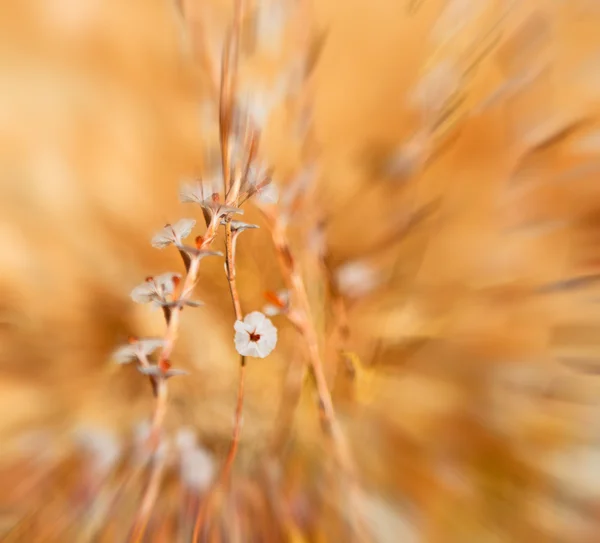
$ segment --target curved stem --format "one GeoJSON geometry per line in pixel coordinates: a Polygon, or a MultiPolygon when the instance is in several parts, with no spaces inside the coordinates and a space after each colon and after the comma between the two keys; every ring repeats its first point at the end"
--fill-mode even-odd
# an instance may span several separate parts
{"type": "MultiPolygon", "coordinates": [[[[220,476],[221,482],[227,482],[237,452],[241,432],[242,416],[244,397],[245,373],[245,357],[242,355],[240,359],[240,370],[237,397],[236,406],[234,417],[234,425],[231,445],[220,476]]],[[[235,313],[236,320],[243,320],[243,316],[235,276],[235,235],[232,231],[231,222],[228,220],[226,224],[226,234],[225,238],[226,248],[226,259],[227,277],[235,313]]]]}

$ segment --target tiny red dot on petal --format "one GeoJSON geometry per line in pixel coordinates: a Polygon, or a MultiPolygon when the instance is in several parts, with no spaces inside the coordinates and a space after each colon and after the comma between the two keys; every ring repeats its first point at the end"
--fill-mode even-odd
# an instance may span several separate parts
{"type": "Polygon", "coordinates": [[[138,338],[136,336],[130,335],[132,336],[129,336],[127,341],[128,341],[129,344],[134,344],[138,342],[138,338]]]}
{"type": "Polygon", "coordinates": [[[147,276],[145,279],[146,282],[152,282],[154,280],[153,276],[147,276]]]}

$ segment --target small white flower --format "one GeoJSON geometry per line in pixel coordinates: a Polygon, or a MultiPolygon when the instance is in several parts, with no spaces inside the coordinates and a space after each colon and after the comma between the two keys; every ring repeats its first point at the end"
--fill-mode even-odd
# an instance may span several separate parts
{"type": "Polygon", "coordinates": [[[147,339],[133,340],[128,344],[121,346],[113,353],[112,357],[116,363],[121,364],[129,363],[133,360],[144,360],[157,349],[164,347],[164,340],[159,338],[145,338],[147,339]]]}
{"type": "Polygon", "coordinates": [[[262,313],[258,311],[254,311],[247,315],[243,321],[236,321],[234,325],[235,333],[235,343],[236,349],[241,355],[254,357],[263,358],[270,354],[276,346],[277,340],[277,329],[267,317],[262,313]]]}
{"type": "Polygon", "coordinates": [[[196,445],[192,446],[193,447],[180,449],[180,473],[182,481],[190,488],[201,492],[207,489],[212,481],[215,473],[215,465],[213,459],[206,450],[196,445]]]}
{"type": "Polygon", "coordinates": [[[178,245],[182,245],[182,240],[188,236],[197,222],[193,219],[181,219],[172,225],[168,224],[153,237],[151,243],[153,247],[162,249],[171,244],[178,245]]]}
{"type": "Polygon", "coordinates": [[[166,297],[173,293],[175,286],[175,282],[181,278],[181,274],[169,272],[155,277],[149,277],[144,282],[133,289],[130,295],[133,301],[137,303],[152,303],[157,306],[161,306],[167,302],[166,297]]]}
{"type": "Polygon", "coordinates": [[[347,296],[354,297],[360,297],[365,295],[375,289],[380,282],[380,278],[378,272],[370,265],[364,262],[358,261],[351,261],[339,267],[336,272],[336,279],[337,285],[341,293],[347,296]]]}
{"type": "Polygon", "coordinates": [[[272,302],[265,305],[263,309],[264,314],[270,317],[275,316],[280,314],[284,314],[288,311],[289,307],[289,292],[287,289],[283,289],[274,294],[272,293],[267,293],[268,297],[272,302]]]}

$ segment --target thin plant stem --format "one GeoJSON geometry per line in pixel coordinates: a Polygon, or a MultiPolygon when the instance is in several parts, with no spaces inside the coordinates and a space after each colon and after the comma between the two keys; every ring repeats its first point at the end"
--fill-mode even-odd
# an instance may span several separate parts
{"type": "Polygon", "coordinates": [[[162,476],[165,466],[165,459],[162,454],[161,456],[155,456],[150,479],[143,497],[137,519],[133,529],[132,534],[130,539],[131,543],[137,543],[141,542],[144,536],[151,512],[156,501],[160,487],[162,476]]]}
{"type": "MultiPolygon", "coordinates": [[[[240,370],[237,397],[236,406],[234,417],[234,425],[231,445],[221,473],[221,481],[226,482],[228,478],[238,449],[241,430],[242,417],[244,398],[245,372],[245,357],[241,354],[240,361],[240,370]]],[[[232,229],[231,222],[228,220],[226,224],[226,234],[225,238],[226,248],[226,261],[227,277],[234,308],[236,320],[243,320],[243,316],[237,287],[235,269],[235,242],[234,237],[236,234],[232,233],[232,229]]]]}
{"type": "MultiPolygon", "coordinates": [[[[148,520],[158,493],[164,462],[157,460],[156,454],[160,441],[160,436],[166,415],[168,403],[168,392],[167,379],[163,377],[156,377],[156,400],[149,440],[152,453],[155,456],[150,477],[150,482],[146,488],[141,503],[130,541],[135,542],[140,541],[145,531],[148,520]]],[[[162,368],[168,365],[170,357],[178,336],[182,304],[175,304],[170,313],[164,338],[164,345],[159,357],[158,366],[162,368]]],[[[195,256],[191,261],[177,301],[185,301],[190,296],[196,283],[201,256],[195,256]]],[[[215,238],[219,222],[217,214],[215,214],[207,227],[200,250],[208,250],[215,238]]],[[[149,362],[145,359],[140,363],[147,367],[149,362]]]]}
{"type": "Polygon", "coordinates": [[[353,457],[345,435],[338,421],[324,371],[322,359],[319,348],[317,333],[312,318],[310,304],[304,282],[296,266],[285,231],[285,227],[275,214],[263,210],[263,214],[267,220],[287,287],[295,298],[299,310],[292,319],[293,323],[303,336],[307,344],[309,366],[313,376],[318,398],[318,404],[320,415],[332,440],[337,460],[349,483],[349,498],[357,515],[352,515],[352,523],[361,541],[371,541],[370,534],[358,512],[357,500],[360,492],[353,457]]]}

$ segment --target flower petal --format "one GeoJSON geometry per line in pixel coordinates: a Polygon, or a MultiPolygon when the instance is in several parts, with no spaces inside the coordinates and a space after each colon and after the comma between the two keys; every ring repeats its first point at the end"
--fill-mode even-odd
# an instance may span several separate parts
{"type": "Polygon", "coordinates": [[[145,282],[135,287],[131,292],[130,296],[134,302],[139,303],[147,303],[152,301],[156,298],[156,293],[155,288],[153,282],[145,282]]]}
{"type": "Polygon", "coordinates": [[[166,225],[165,227],[155,234],[151,240],[151,245],[156,248],[160,249],[165,248],[169,245],[176,242],[175,234],[172,225],[166,225]]]}
{"type": "Polygon", "coordinates": [[[244,213],[243,209],[238,208],[236,207],[224,205],[220,205],[217,212],[219,216],[222,216],[232,214],[238,214],[243,215],[244,213]]]}
{"type": "MultiPolygon", "coordinates": [[[[235,231],[241,231],[247,229],[258,229],[259,227],[258,225],[246,223],[241,221],[233,220],[230,221],[230,222],[232,230],[235,231]]],[[[226,220],[222,219],[220,224],[225,225],[226,224],[226,220]]]]}
{"type": "Polygon", "coordinates": [[[195,219],[188,218],[184,218],[176,222],[172,227],[175,233],[178,238],[178,242],[190,235],[191,232],[196,223],[195,219]]]}
{"type": "Polygon", "coordinates": [[[179,193],[179,198],[182,203],[201,203],[204,199],[202,185],[197,182],[192,183],[184,183],[181,187],[179,193]]]}
{"type": "Polygon", "coordinates": [[[157,365],[152,365],[148,366],[138,366],[138,371],[144,375],[153,376],[157,377],[162,375],[162,371],[160,369],[157,365]]]}
{"type": "Polygon", "coordinates": [[[164,347],[165,341],[161,338],[146,338],[141,340],[137,343],[137,347],[143,355],[147,356],[153,353],[156,349],[164,347]]]}
{"type": "Polygon", "coordinates": [[[168,272],[157,276],[154,278],[154,282],[158,288],[162,289],[164,295],[169,295],[173,293],[175,286],[175,279],[181,279],[181,274],[172,272],[168,272]]]}
{"type": "Polygon", "coordinates": [[[257,328],[263,324],[266,318],[264,314],[259,311],[255,311],[246,315],[244,319],[244,325],[257,328]]]}
{"type": "Polygon", "coordinates": [[[137,345],[133,344],[127,344],[129,345],[124,345],[116,349],[112,355],[113,360],[118,364],[123,364],[128,363],[137,358],[136,351],[137,345]]]}
{"type": "Polygon", "coordinates": [[[236,332],[246,334],[247,330],[244,322],[239,320],[234,323],[234,328],[236,332]]]}
{"type": "Polygon", "coordinates": [[[209,256],[218,256],[222,257],[223,253],[219,251],[214,251],[198,249],[197,248],[185,245],[179,245],[178,248],[187,253],[191,257],[203,258],[209,256]]]}

